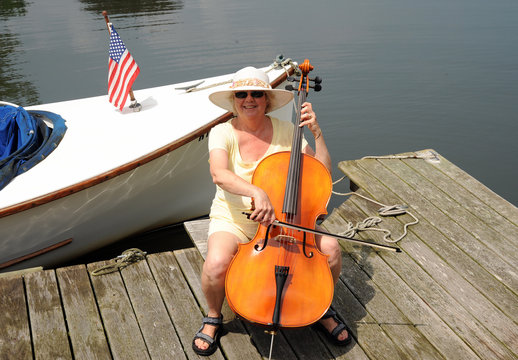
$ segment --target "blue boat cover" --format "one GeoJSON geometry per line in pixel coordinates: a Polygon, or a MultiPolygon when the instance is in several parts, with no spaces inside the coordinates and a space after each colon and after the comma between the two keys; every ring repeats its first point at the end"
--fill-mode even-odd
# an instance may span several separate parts
{"type": "Polygon", "coordinates": [[[66,130],[65,121],[59,115],[44,111],[27,111],[21,107],[17,107],[6,105],[0,107],[0,190],[6,186],[14,177],[30,169],[50,154],[57,146],[63,137],[66,130]],[[45,120],[53,125],[51,127],[47,126],[45,120]]]}

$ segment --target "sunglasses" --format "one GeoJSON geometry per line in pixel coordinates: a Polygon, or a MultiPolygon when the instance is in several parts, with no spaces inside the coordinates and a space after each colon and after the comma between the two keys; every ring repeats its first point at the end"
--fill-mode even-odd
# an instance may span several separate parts
{"type": "MultiPolygon", "coordinates": [[[[252,97],[253,98],[260,98],[264,96],[266,92],[262,91],[251,91],[250,94],[252,97]]],[[[244,91],[239,91],[241,92],[236,92],[235,91],[234,96],[239,99],[244,99],[248,96],[248,92],[244,91]]]]}

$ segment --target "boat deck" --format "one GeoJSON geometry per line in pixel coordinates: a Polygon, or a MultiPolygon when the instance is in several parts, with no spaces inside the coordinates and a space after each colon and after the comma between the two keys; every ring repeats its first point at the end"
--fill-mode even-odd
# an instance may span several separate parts
{"type": "MultiPolygon", "coordinates": [[[[408,227],[408,235],[398,243],[402,253],[394,253],[351,244],[343,240],[343,266],[341,278],[335,289],[334,305],[353,333],[354,342],[345,349],[331,345],[319,334],[310,329],[281,330],[275,338],[272,359],[518,359],[518,209],[438,154],[439,163],[416,159],[368,159],[342,162],[339,166],[349,177],[356,192],[386,205],[403,204],[419,219],[419,224],[408,227]]],[[[84,359],[197,359],[191,347],[192,338],[207,307],[201,292],[200,273],[206,246],[207,220],[185,223],[197,247],[148,255],[146,259],[110,274],[92,277],[89,271],[105,265],[107,261],[28,273],[23,275],[11,274],[0,278],[0,354],[2,359],[84,359]]],[[[235,319],[225,305],[226,334],[222,337],[220,349],[210,359],[259,359],[268,357],[270,338],[261,328],[235,319]]],[[[356,196],[351,196],[324,221],[323,226],[332,232],[343,232],[348,222],[356,223],[376,214],[380,206],[356,196]]],[[[378,227],[387,228],[396,238],[402,232],[403,224],[414,219],[407,214],[384,218],[378,227]]],[[[382,232],[362,232],[356,237],[384,244],[382,232]]]]}

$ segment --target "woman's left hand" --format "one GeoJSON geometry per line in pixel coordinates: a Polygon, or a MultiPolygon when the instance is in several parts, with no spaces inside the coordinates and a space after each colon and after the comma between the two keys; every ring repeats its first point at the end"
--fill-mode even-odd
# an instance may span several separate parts
{"type": "Polygon", "coordinates": [[[322,132],[320,127],[317,121],[316,115],[312,108],[312,104],[308,102],[302,103],[301,114],[301,120],[300,127],[304,126],[308,126],[309,129],[312,133],[316,140],[321,136],[322,132]]]}

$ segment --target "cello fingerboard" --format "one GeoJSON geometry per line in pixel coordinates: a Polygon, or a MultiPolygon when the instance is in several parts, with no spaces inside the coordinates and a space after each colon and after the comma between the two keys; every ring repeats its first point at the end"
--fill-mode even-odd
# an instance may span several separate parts
{"type": "Polygon", "coordinates": [[[293,216],[297,215],[298,199],[300,180],[301,176],[300,171],[301,167],[302,149],[303,128],[298,126],[301,120],[301,109],[302,105],[306,100],[306,92],[302,90],[299,94],[298,99],[297,114],[294,129],[294,134],[292,142],[292,147],[285,190],[285,194],[282,212],[289,216],[293,216]]]}

